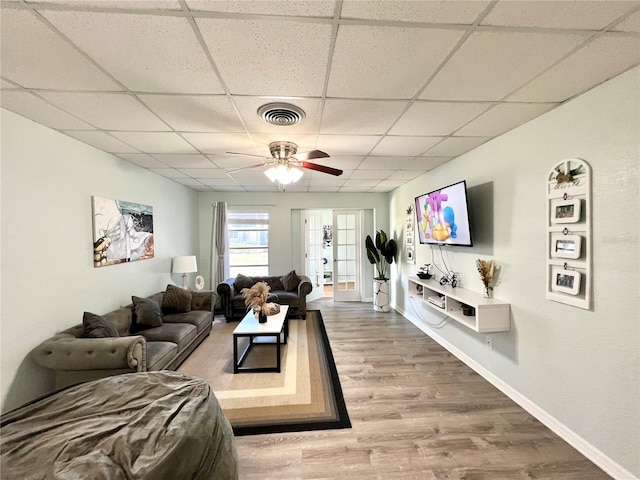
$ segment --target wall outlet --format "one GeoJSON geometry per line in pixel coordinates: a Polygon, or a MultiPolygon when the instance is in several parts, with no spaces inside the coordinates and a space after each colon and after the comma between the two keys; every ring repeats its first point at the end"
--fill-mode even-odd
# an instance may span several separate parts
{"type": "Polygon", "coordinates": [[[485,339],[485,345],[488,349],[492,350],[493,347],[492,342],[492,337],[490,336],[486,336],[485,339]]]}

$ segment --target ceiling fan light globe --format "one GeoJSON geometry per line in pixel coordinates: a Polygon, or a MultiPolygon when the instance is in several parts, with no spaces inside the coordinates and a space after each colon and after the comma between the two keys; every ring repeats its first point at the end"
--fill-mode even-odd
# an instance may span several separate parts
{"type": "Polygon", "coordinates": [[[275,168],[273,167],[270,168],[264,171],[264,173],[274,184],[277,180],[277,172],[275,168]]]}
{"type": "Polygon", "coordinates": [[[292,180],[291,182],[294,183],[301,179],[303,175],[303,171],[300,169],[295,167],[291,167],[293,168],[290,168],[290,173],[292,180]]]}

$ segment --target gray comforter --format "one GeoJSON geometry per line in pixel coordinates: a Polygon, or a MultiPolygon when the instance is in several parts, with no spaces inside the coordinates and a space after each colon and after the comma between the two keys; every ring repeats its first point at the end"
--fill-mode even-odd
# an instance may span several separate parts
{"type": "Polygon", "coordinates": [[[164,371],[119,375],[71,387],[2,415],[0,428],[1,469],[2,479],[147,479],[151,480],[214,479],[237,479],[237,461],[232,430],[208,384],[201,380],[173,372],[164,371]]]}

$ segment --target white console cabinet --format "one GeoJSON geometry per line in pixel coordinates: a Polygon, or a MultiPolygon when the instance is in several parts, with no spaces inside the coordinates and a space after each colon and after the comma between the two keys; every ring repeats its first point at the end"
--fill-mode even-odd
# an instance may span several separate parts
{"type": "Polygon", "coordinates": [[[451,318],[475,331],[483,333],[510,331],[510,304],[493,298],[486,298],[481,294],[458,287],[454,288],[448,285],[442,286],[437,281],[429,279],[422,280],[416,277],[409,277],[408,282],[409,294],[423,302],[428,306],[447,315],[451,318]],[[444,296],[444,308],[428,301],[428,297],[441,297],[444,296]],[[465,316],[463,309],[472,314],[465,316]],[[470,307],[474,310],[469,312],[470,307]]]}

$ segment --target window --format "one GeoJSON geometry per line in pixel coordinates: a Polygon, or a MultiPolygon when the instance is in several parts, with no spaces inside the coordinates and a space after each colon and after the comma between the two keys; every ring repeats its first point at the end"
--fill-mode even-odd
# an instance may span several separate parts
{"type": "Polygon", "coordinates": [[[228,245],[229,259],[229,275],[234,278],[239,273],[250,276],[268,276],[268,259],[269,213],[251,213],[229,212],[227,216],[228,245]]]}

